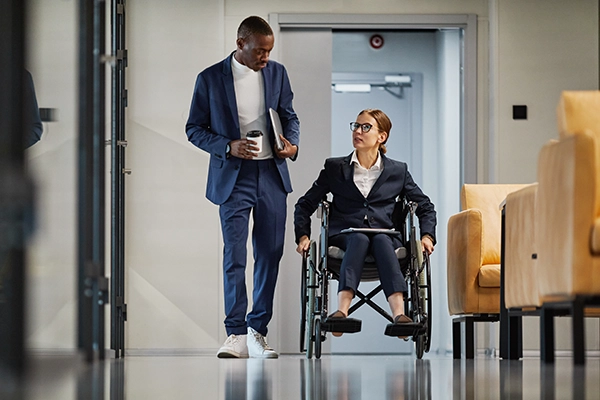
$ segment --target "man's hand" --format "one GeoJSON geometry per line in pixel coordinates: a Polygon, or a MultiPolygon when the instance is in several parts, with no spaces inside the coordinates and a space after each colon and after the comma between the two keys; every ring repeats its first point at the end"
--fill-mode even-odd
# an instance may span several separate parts
{"type": "Polygon", "coordinates": [[[236,157],[244,159],[253,159],[258,154],[259,148],[254,145],[258,144],[253,140],[247,139],[237,139],[239,140],[234,140],[229,143],[230,147],[230,155],[236,157]]]}
{"type": "Polygon", "coordinates": [[[298,149],[296,145],[292,145],[283,135],[279,135],[281,140],[284,145],[283,149],[279,150],[276,147],[275,149],[277,157],[283,159],[293,157],[296,153],[298,149]]]}
{"type": "Polygon", "coordinates": [[[296,251],[300,254],[302,255],[309,250],[310,244],[310,240],[308,236],[307,235],[303,235],[299,240],[299,242],[296,251]]]}
{"type": "Polygon", "coordinates": [[[423,249],[429,254],[427,255],[431,255],[434,250],[434,245],[432,239],[427,235],[422,237],[421,242],[423,249]]]}

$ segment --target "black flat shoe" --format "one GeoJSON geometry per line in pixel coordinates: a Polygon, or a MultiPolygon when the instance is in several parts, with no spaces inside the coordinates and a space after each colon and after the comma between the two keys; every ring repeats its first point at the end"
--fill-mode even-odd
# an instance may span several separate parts
{"type": "Polygon", "coordinates": [[[328,316],[326,320],[337,319],[342,319],[347,318],[347,315],[342,312],[343,311],[338,310],[328,316]]]}
{"type": "Polygon", "coordinates": [[[394,324],[411,323],[413,322],[411,318],[403,314],[399,314],[401,315],[397,315],[394,319],[394,324]]]}
{"type": "Polygon", "coordinates": [[[422,329],[424,325],[417,323],[413,322],[411,318],[403,314],[395,316],[393,323],[387,325],[384,333],[388,336],[392,336],[397,337],[401,339],[405,339],[410,336],[413,336],[419,333],[422,329]]]}
{"type": "Polygon", "coordinates": [[[333,336],[338,337],[342,336],[344,332],[345,333],[355,333],[360,331],[362,323],[360,320],[352,318],[348,318],[344,312],[338,310],[331,314],[321,323],[321,327],[324,331],[331,332],[333,336]]]}

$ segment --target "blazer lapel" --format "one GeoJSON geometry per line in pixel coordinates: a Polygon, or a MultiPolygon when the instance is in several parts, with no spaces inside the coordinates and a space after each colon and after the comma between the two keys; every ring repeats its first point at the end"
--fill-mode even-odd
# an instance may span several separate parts
{"type": "Polygon", "coordinates": [[[353,183],[353,167],[351,164],[351,154],[343,159],[342,166],[341,164],[342,170],[342,174],[344,178],[344,179],[347,183],[348,181],[353,183]]]}
{"type": "Polygon", "coordinates": [[[237,104],[235,95],[235,91],[233,77],[231,67],[232,58],[234,53],[231,53],[229,57],[224,60],[223,67],[223,84],[231,113],[231,118],[235,125],[237,134],[237,137],[241,137],[240,132],[237,104]]]}
{"type": "Polygon", "coordinates": [[[354,166],[351,162],[352,157],[352,153],[344,158],[341,166],[342,170],[342,175],[344,179],[345,184],[350,187],[354,190],[356,194],[362,198],[364,197],[354,182],[354,166]]]}
{"type": "Polygon", "coordinates": [[[393,176],[393,172],[392,169],[393,165],[385,156],[381,155],[382,159],[383,170],[381,174],[377,180],[369,193],[370,198],[372,193],[376,193],[385,182],[393,176]]]}

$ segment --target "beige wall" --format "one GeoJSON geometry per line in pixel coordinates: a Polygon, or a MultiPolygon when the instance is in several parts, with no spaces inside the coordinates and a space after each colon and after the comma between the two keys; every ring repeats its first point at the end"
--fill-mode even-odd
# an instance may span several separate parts
{"type": "MultiPolygon", "coordinates": [[[[213,352],[225,337],[222,321],[221,243],[217,209],[204,198],[208,156],[188,143],[184,129],[196,74],[234,50],[235,32],[240,21],[251,13],[267,18],[270,13],[478,14],[478,127],[479,155],[478,176],[481,182],[533,182],[537,153],[544,142],[556,135],[554,111],[561,89],[598,89],[598,1],[592,0],[565,2],[558,0],[469,0],[455,1],[437,0],[309,1],[275,0],[250,2],[239,0],[180,0],[167,2],[157,0],[127,1],[129,65],[127,73],[129,95],[127,165],[133,172],[127,179],[127,227],[126,250],[128,315],[126,345],[130,349],[192,349],[213,352]],[[511,121],[511,104],[528,104],[530,120],[511,121]]],[[[47,124],[43,140],[29,151],[32,170],[39,183],[39,229],[30,247],[29,346],[36,348],[69,348],[74,346],[75,208],[75,99],[76,1],[34,1],[29,66],[34,76],[40,106],[59,108],[59,122],[47,124]]],[[[282,352],[297,352],[298,336],[289,336],[276,315],[269,342],[282,352]]],[[[297,312],[299,294],[278,291],[276,314],[297,312]]],[[[282,266],[281,274],[299,276],[299,262],[282,266]]],[[[285,253],[294,251],[293,243],[288,243],[285,253]]],[[[304,84],[293,80],[292,86],[304,84]]]]}

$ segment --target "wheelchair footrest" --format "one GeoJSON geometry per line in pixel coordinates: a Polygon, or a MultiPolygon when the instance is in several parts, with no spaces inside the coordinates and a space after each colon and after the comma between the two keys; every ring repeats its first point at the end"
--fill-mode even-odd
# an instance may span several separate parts
{"type": "Polygon", "coordinates": [[[385,335],[395,337],[401,337],[416,336],[425,332],[425,328],[423,324],[417,323],[411,322],[413,323],[389,324],[387,325],[385,331],[385,335]]]}
{"type": "Polygon", "coordinates": [[[322,331],[329,332],[356,333],[361,331],[362,321],[357,319],[351,318],[334,318],[332,319],[327,319],[321,323],[321,327],[322,331]]]}

